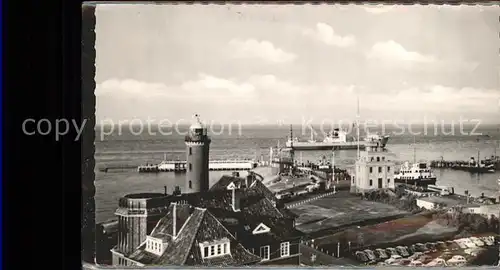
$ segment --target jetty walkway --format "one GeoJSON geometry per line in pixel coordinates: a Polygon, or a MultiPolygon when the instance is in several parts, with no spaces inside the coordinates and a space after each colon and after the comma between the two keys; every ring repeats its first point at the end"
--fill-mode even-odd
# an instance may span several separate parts
{"type": "MultiPolygon", "coordinates": [[[[164,161],[158,164],[134,165],[113,165],[101,167],[99,170],[103,172],[107,172],[111,170],[137,169],[138,172],[186,172],[188,165],[186,161],[175,161],[164,161]]],[[[258,163],[252,160],[214,160],[209,162],[209,171],[244,171],[253,169],[257,167],[258,163]]]]}

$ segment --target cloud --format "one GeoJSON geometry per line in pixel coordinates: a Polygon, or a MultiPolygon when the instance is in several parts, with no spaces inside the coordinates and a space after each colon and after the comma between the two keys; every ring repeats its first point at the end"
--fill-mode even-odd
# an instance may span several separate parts
{"type": "Polygon", "coordinates": [[[149,100],[161,98],[176,99],[192,99],[190,100],[203,99],[213,100],[226,99],[237,100],[241,98],[249,98],[253,96],[255,89],[253,85],[246,83],[238,83],[234,81],[213,76],[201,73],[196,80],[186,81],[178,85],[167,85],[163,83],[154,83],[139,81],[131,79],[126,79],[122,80],[116,79],[109,79],[97,85],[95,93],[97,97],[102,96],[121,98],[131,98],[141,100],[149,100]]]}
{"type": "Polygon", "coordinates": [[[365,11],[374,14],[380,14],[388,12],[396,8],[392,5],[376,5],[378,6],[364,7],[363,7],[365,11]]]}
{"type": "Polygon", "coordinates": [[[349,47],[355,45],[356,41],[355,37],[351,35],[343,36],[336,34],[332,27],[329,25],[321,22],[316,24],[316,29],[307,29],[303,31],[304,35],[311,37],[328,45],[340,47],[349,47]]]}
{"type": "Polygon", "coordinates": [[[281,63],[292,62],[297,57],[292,53],[287,52],[279,48],[276,48],[271,42],[267,41],[260,41],[253,39],[242,40],[236,39],[232,39],[229,43],[230,48],[235,58],[259,58],[271,62],[277,63],[281,63]]]}
{"type": "Polygon", "coordinates": [[[164,84],[160,83],[152,83],[139,81],[131,79],[127,79],[121,80],[113,78],[115,79],[110,79],[96,85],[95,95],[98,96],[130,96],[144,98],[168,97],[173,91],[168,87],[164,84]]]}
{"type": "Polygon", "coordinates": [[[368,59],[369,58],[392,61],[402,61],[417,62],[421,62],[425,63],[434,62],[436,59],[432,56],[423,55],[417,52],[408,51],[400,44],[392,40],[385,42],[379,42],[373,45],[371,49],[367,54],[368,59]]]}
{"type": "Polygon", "coordinates": [[[224,79],[201,73],[199,76],[199,79],[194,81],[189,81],[182,84],[181,88],[194,98],[224,99],[234,100],[244,98],[242,99],[253,98],[255,91],[255,87],[251,84],[245,82],[241,83],[238,83],[232,80],[224,79]]]}
{"type": "Polygon", "coordinates": [[[282,80],[273,75],[254,75],[249,78],[249,81],[257,88],[261,91],[269,92],[273,95],[286,95],[290,97],[296,96],[301,93],[303,93],[303,88],[290,82],[282,80]]]}
{"type": "Polygon", "coordinates": [[[370,104],[377,104],[373,109],[384,107],[389,110],[405,112],[410,111],[441,112],[452,112],[466,114],[470,112],[479,112],[490,113],[496,111],[496,103],[500,95],[500,93],[491,89],[487,89],[468,87],[458,88],[439,85],[432,85],[430,86],[408,88],[400,91],[395,95],[390,96],[382,95],[372,95],[370,104]]]}

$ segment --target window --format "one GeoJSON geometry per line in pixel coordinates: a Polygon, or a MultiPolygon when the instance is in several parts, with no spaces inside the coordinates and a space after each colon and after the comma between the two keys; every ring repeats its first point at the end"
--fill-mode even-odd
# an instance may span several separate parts
{"type": "Polygon", "coordinates": [[[382,157],[382,161],[385,161],[385,157],[382,157]]]}
{"type": "Polygon", "coordinates": [[[390,166],[387,167],[387,172],[390,172],[390,166]]]}
{"type": "Polygon", "coordinates": [[[378,167],[378,172],[381,173],[382,171],[382,167],[378,167]]]}
{"type": "Polygon", "coordinates": [[[380,157],[379,157],[376,158],[378,163],[380,161],[380,157]]]}
{"type": "Polygon", "coordinates": [[[390,185],[390,178],[388,178],[387,181],[390,185]]]}
{"type": "Polygon", "coordinates": [[[373,182],[370,178],[369,183],[371,187],[373,184],[373,182]]]}
{"type": "Polygon", "coordinates": [[[192,183],[191,179],[188,183],[189,188],[191,189],[192,187],[192,183]]]}
{"type": "Polygon", "coordinates": [[[193,164],[189,163],[189,171],[193,170],[192,169],[192,165],[193,164]]]}
{"type": "Polygon", "coordinates": [[[189,155],[192,155],[192,149],[193,148],[189,147],[189,155]]]}
{"type": "Polygon", "coordinates": [[[375,158],[371,157],[370,161],[374,161],[374,159],[375,158]]]}
{"type": "Polygon", "coordinates": [[[280,249],[281,257],[289,256],[290,254],[289,246],[289,242],[283,242],[282,244],[281,242],[280,249]]]}
{"type": "Polygon", "coordinates": [[[203,258],[207,258],[220,256],[228,254],[230,254],[230,244],[228,239],[217,241],[215,242],[217,243],[207,243],[209,242],[201,243],[199,244],[200,248],[200,251],[203,258]]]}
{"type": "Polygon", "coordinates": [[[373,172],[373,168],[371,167],[369,167],[369,172],[372,173],[373,172]]]}
{"type": "Polygon", "coordinates": [[[158,240],[154,238],[150,238],[150,236],[148,236],[146,244],[146,250],[149,252],[159,255],[161,255],[163,251],[163,243],[161,242],[157,242],[158,240]]]}
{"type": "Polygon", "coordinates": [[[269,246],[264,246],[260,247],[260,257],[264,260],[269,260],[270,258],[270,246],[268,245],[269,246]]]}

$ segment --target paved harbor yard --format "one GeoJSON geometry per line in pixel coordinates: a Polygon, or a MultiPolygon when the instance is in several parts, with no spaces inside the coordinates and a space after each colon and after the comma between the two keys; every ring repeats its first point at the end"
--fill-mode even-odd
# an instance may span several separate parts
{"type": "Polygon", "coordinates": [[[310,178],[306,177],[292,178],[284,176],[281,181],[268,185],[269,190],[273,192],[278,192],[287,189],[293,188],[294,186],[298,186],[305,185],[311,183],[312,180],[310,178]]]}
{"type": "Polygon", "coordinates": [[[408,213],[387,204],[363,200],[361,198],[342,191],[334,195],[313,201],[296,207],[290,210],[299,215],[297,222],[297,228],[304,233],[310,233],[331,228],[339,227],[371,219],[397,216],[408,213]]]}

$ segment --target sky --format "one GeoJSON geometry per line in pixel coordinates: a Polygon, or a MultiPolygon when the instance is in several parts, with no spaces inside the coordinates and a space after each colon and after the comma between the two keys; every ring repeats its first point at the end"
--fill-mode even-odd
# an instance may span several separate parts
{"type": "Polygon", "coordinates": [[[96,121],[125,121],[135,119],[167,119],[171,122],[191,118],[196,113],[206,120],[224,123],[263,124],[284,123],[291,124],[304,122],[319,123],[328,120],[356,119],[358,98],[360,118],[378,121],[402,121],[423,122],[427,119],[442,121],[454,121],[460,119],[479,119],[484,122],[500,123],[500,27],[498,7],[460,6],[280,5],[212,5],[100,4],[96,10],[96,121]]]}

